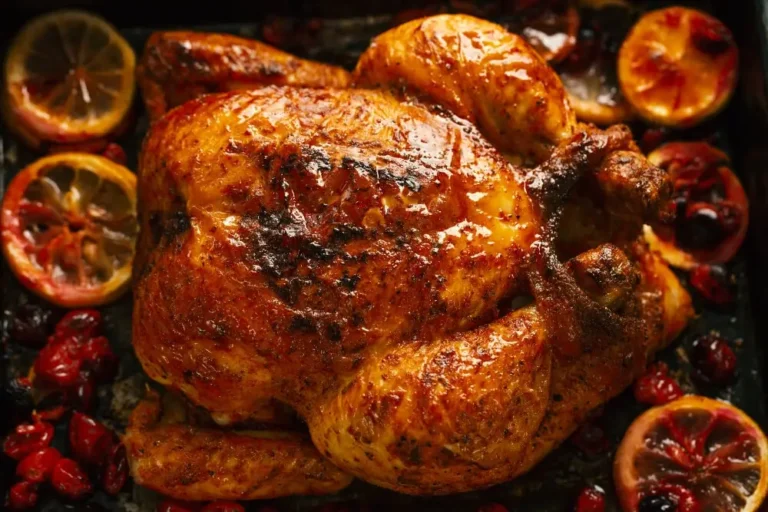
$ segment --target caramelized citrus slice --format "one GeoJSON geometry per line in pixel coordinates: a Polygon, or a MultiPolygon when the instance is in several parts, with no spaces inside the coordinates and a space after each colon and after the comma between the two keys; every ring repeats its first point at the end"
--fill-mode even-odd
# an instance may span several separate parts
{"type": "Polygon", "coordinates": [[[645,237],[652,249],[659,253],[670,265],[689,270],[698,264],[726,263],[735,255],[743,242],[747,231],[749,211],[746,194],[738,178],[729,167],[729,159],[723,152],[704,142],[674,142],[666,144],[655,150],[647,157],[650,162],[666,170],[673,184],[673,199],[668,207],[676,213],[674,225],[645,226],[645,237]]]}
{"type": "Polygon", "coordinates": [[[78,307],[105,303],[115,298],[129,286],[137,230],[136,209],[136,178],[128,169],[103,157],[84,153],[61,153],[40,159],[24,169],[11,182],[3,200],[0,215],[3,250],[7,260],[19,280],[32,291],[52,302],[67,307],[78,307]]]}
{"type": "Polygon", "coordinates": [[[738,52],[731,33],[720,21],[702,12],[682,7],[670,7],[645,14],[635,25],[621,47],[618,63],[618,77],[624,95],[638,113],[650,121],[665,125],[682,127],[694,125],[720,110],[731,96],[736,83],[738,62],[738,52]]]}
{"type": "Polygon", "coordinates": [[[657,510],[676,510],[680,512],[748,512],[757,510],[764,498],[768,484],[768,441],[758,425],[742,411],[727,403],[699,396],[689,395],[662,406],[650,409],[633,422],[620,445],[615,458],[614,479],[623,511],[654,510],[649,504],[667,502],[673,506],[657,510]]]}
{"type": "Polygon", "coordinates": [[[632,109],[621,93],[616,73],[616,62],[619,49],[634,20],[634,12],[631,6],[620,0],[581,0],[581,23],[575,47],[558,68],[558,72],[579,120],[600,125],[608,125],[628,121],[632,116],[632,109]]]}
{"type": "Polygon", "coordinates": [[[79,11],[58,11],[34,19],[23,28],[11,44],[5,63],[5,85],[3,108],[7,123],[30,143],[36,145],[43,141],[67,144],[81,142],[104,136],[114,131],[129,111],[135,88],[134,70],[135,58],[133,50],[111,25],[99,17],[79,11]]]}

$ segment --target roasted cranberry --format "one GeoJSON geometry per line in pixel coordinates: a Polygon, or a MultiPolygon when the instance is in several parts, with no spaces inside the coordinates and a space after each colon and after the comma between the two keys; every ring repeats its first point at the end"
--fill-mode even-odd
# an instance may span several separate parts
{"type": "Polygon", "coordinates": [[[699,293],[704,298],[711,303],[719,305],[726,305],[732,302],[735,297],[734,284],[731,280],[730,276],[724,267],[720,265],[700,265],[693,269],[690,275],[690,283],[699,293]]]}
{"type": "Polygon", "coordinates": [[[678,384],[668,373],[668,367],[663,361],[652,365],[647,369],[646,373],[636,380],[633,387],[635,399],[639,402],[651,405],[660,405],[665,404],[683,396],[683,392],[678,384]]]}
{"type": "MultiPolygon", "coordinates": [[[[108,494],[117,495],[124,486],[127,480],[128,474],[128,465],[125,446],[120,442],[113,447],[107,459],[105,470],[102,479],[102,487],[108,494]]],[[[223,512],[230,509],[222,509],[221,512],[223,512]]],[[[231,509],[233,510],[242,510],[242,506],[240,509],[231,509]]]]}
{"type": "Polygon", "coordinates": [[[49,423],[41,421],[35,421],[33,424],[26,423],[18,425],[14,431],[6,439],[3,445],[3,450],[7,455],[16,460],[20,460],[26,456],[49,446],[53,438],[54,430],[53,426],[49,423]]]}
{"type": "Polygon", "coordinates": [[[722,385],[732,382],[735,376],[737,364],[736,355],[726,340],[718,336],[708,335],[697,339],[693,342],[690,359],[696,370],[696,376],[704,381],[722,385]]]}
{"type": "Polygon", "coordinates": [[[500,504],[495,503],[491,503],[482,506],[478,508],[477,512],[508,512],[507,508],[500,504]]]}
{"type": "Polygon", "coordinates": [[[121,146],[115,143],[110,142],[106,146],[102,152],[103,156],[121,165],[126,165],[127,161],[127,157],[125,152],[121,146]]]}
{"type": "Polygon", "coordinates": [[[696,250],[714,249],[730,236],[740,229],[742,221],[742,210],[727,202],[720,202],[714,203],[704,202],[686,203],[684,211],[678,213],[676,235],[676,239],[683,247],[696,250]]]}
{"type": "Polygon", "coordinates": [[[201,512],[244,512],[245,510],[243,506],[238,503],[234,502],[226,501],[215,501],[217,502],[212,502],[203,507],[201,512]]]}
{"type": "Polygon", "coordinates": [[[669,497],[658,495],[648,495],[641,499],[638,505],[638,512],[677,512],[677,505],[669,497]]]}
{"type": "Polygon", "coordinates": [[[118,365],[118,360],[111,348],[106,337],[101,336],[91,338],[84,342],[80,349],[80,356],[83,362],[83,368],[93,373],[97,382],[104,383],[111,381],[116,374],[118,365]]]}
{"type": "Polygon", "coordinates": [[[593,421],[589,421],[581,424],[571,437],[570,440],[583,453],[591,457],[597,456],[606,452],[609,447],[609,442],[605,434],[604,430],[593,421]]]}
{"type": "Polygon", "coordinates": [[[735,44],[734,43],[732,36],[725,26],[718,22],[711,21],[701,17],[695,17],[690,20],[691,40],[694,46],[703,53],[714,56],[722,54],[735,44]]]}
{"type": "Polygon", "coordinates": [[[85,372],[81,372],[79,380],[69,394],[69,402],[75,410],[87,412],[92,409],[94,401],[95,384],[92,374],[85,372]]]}
{"type": "Polygon", "coordinates": [[[81,499],[92,492],[92,485],[86,473],[74,460],[66,458],[61,458],[57,463],[54,468],[51,475],[51,483],[53,487],[58,493],[71,499],[81,499]]]}
{"type": "Polygon", "coordinates": [[[643,134],[641,140],[641,147],[645,153],[649,153],[661,145],[669,135],[669,130],[665,128],[648,128],[643,134]]]}
{"type": "Polygon", "coordinates": [[[37,489],[38,485],[36,483],[27,481],[22,481],[15,484],[11,487],[8,495],[7,504],[9,510],[19,511],[31,509],[36,505],[38,498],[37,489]]]}
{"type": "Polygon", "coordinates": [[[37,483],[43,482],[50,478],[51,472],[61,456],[58,450],[52,447],[48,447],[41,450],[31,453],[21,460],[16,469],[16,474],[24,480],[37,483]]]}
{"type": "Polygon", "coordinates": [[[605,494],[602,488],[595,486],[591,486],[583,489],[578,496],[575,509],[575,512],[605,512],[605,494]]]}
{"type": "Polygon", "coordinates": [[[27,303],[19,306],[10,319],[9,326],[9,331],[10,339],[20,344],[34,348],[40,348],[44,346],[49,333],[53,327],[54,315],[50,309],[34,304],[27,303]]]}
{"type": "Polygon", "coordinates": [[[69,387],[75,384],[78,380],[82,363],[79,353],[79,342],[73,337],[54,339],[40,351],[34,365],[35,374],[45,384],[63,387],[69,387]]]}
{"type": "Polygon", "coordinates": [[[193,502],[188,502],[171,499],[165,499],[158,504],[156,508],[156,512],[196,512],[200,510],[200,504],[193,502]]]}
{"type": "Polygon", "coordinates": [[[111,450],[113,442],[113,434],[107,427],[90,417],[79,412],[74,412],[69,425],[69,439],[73,455],[80,462],[94,466],[99,466],[104,463],[111,450]]]}
{"type": "Polygon", "coordinates": [[[54,337],[59,339],[75,337],[82,341],[86,340],[99,334],[101,330],[102,322],[101,315],[98,311],[89,309],[70,311],[57,323],[54,334],[54,337]]]}
{"type": "Polygon", "coordinates": [[[63,390],[55,390],[46,393],[37,404],[33,417],[40,420],[55,422],[59,420],[69,409],[66,396],[63,390]]]}

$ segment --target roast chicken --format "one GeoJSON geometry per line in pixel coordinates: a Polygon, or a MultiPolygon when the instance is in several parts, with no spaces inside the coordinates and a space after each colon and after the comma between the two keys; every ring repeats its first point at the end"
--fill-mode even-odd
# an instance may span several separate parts
{"type": "MultiPolygon", "coordinates": [[[[660,220],[670,189],[666,174],[643,159],[625,126],[601,130],[577,124],[557,76],[522,39],[489,22],[463,15],[442,15],[409,22],[375,38],[350,77],[322,65],[300,62],[275,84],[250,73],[252,90],[241,91],[243,67],[271,68],[293,59],[261,45],[209,35],[173,34],[175,53],[163,66],[185,68],[143,87],[146,101],[158,115],[173,104],[167,93],[188,82],[214,81],[203,89],[229,92],[199,96],[158,117],[144,143],[139,162],[140,237],[135,266],[133,344],[147,375],[170,390],[164,399],[152,391],[135,412],[124,440],[136,482],[182,500],[247,499],[336,492],[355,478],[408,494],[446,494],[492,486],[526,472],[572,433],[589,412],[626,388],[656,352],[679,334],[692,314],[690,299],[671,271],[638,240],[642,224],[660,220]],[[182,56],[189,47],[202,49],[191,59],[182,56]]],[[[144,74],[168,49],[168,34],[151,38],[143,59],[144,74]]]]}

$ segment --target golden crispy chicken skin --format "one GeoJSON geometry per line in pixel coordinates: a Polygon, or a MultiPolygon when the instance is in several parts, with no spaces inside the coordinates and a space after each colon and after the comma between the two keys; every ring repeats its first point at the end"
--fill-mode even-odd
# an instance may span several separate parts
{"type": "Polygon", "coordinates": [[[440,16],[412,22],[379,37],[358,66],[357,77],[390,77],[371,89],[316,89],[275,86],[203,96],[174,109],[154,124],[144,143],[139,162],[140,237],[135,262],[133,341],[138,357],[151,378],[178,391],[209,415],[210,424],[187,427],[162,421],[152,398],[139,408],[127,435],[132,473],[161,492],[183,499],[248,498],[331,491],[347,483],[342,473],[409,494],[445,494],[492,486],[525,472],[571,434],[591,410],[622,391],[644,369],[649,357],[676,336],[691,316],[690,299],[670,270],[637,242],[643,222],[655,221],[671,190],[665,174],[642,158],[625,126],[601,130],[574,125],[561,84],[527,46],[492,24],[466,16],[440,16]],[[291,408],[306,422],[313,447],[302,437],[254,439],[236,432],[256,423],[277,424],[282,409],[291,408]],[[202,473],[206,458],[222,461],[222,468],[241,467],[252,477],[234,478],[216,495],[217,480],[202,473]],[[504,94],[483,89],[488,77],[539,76],[541,82],[497,82],[504,94]],[[396,72],[389,55],[424,59],[396,72]],[[529,166],[515,166],[501,152],[521,155],[529,166]],[[446,61],[456,65],[457,76],[442,75],[446,61]],[[482,119],[491,111],[505,120],[500,124],[482,119]],[[435,73],[431,90],[425,85],[430,69],[435,73]],[[272,480],[296,484],[277,489],[272,480]],[[518,57],[497,61],[513,49],[518,57]]]}
{"type": "Polygon", "coordinates": [[[400,88],[447,108],[459,116],[477,125],[490,141],[503,151],[540,161],[558,145],[572,136],[576,126],[575,117],[559,79],[553,69],[520,37],[507,31],[499,25],[466,15],[440,15],[410,21],[378,36],[360,58],[354,73],[355,86],[400,88]]]}
{"type": "Polygon", "coordinates": [[[148,40],[137,68],[137,77],[150,118],[155,121],[168,110],[205,93],[254,88],[269,85],[289,85],[301,87],[346,87],[349,81],[349,74],[341,68],[301,59],[260,42],[225,34],[172,31],[153,33],[148,40]]]}

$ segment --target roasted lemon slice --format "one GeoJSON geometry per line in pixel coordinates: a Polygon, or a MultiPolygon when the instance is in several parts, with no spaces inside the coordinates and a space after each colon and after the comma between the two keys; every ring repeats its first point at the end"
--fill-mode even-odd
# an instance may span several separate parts
{"type": "Polygon", "coordinates": [[[5,62],[5,87],[3,103],[4,116],[9,126],[35,147],[44,141],[60,144],[78,143],[106,136],[116,130],[129,112],[135,89],[135,56],[133,50],[111,25],[99,17],[81,11],[57,11],[32,20],[23,28],[12,43],[5,62]]]}
{"type": "Polygon", "coordinates": [[[138,225],[136,217],[136,177],[128,169],[103,157],[84,153],[61,153],[38,160],[20,172],[11,182],[3,200],[0,221],[3,251],[12,269],[22,284],[49,301],[67,307],[78,307],[101,304],[117,298],[129,285],[138,225]]]}
{"type": "Polygon", "coordinates": [[[768,485],[768,441],[758,425],[742,411],[727,403],[699,396],[689,395],[662,406],[650,409],[635,420],[628,430],[617,451],[614,468],[614,478],[621,505],[625,512],[652,510],[673,510],[681,512],[725,511],[732,512],[751,512],[757,510],[765,496],[768,485]]]}
{"type": "Polygon", "coordinates": [[[619,82],[624,95],[636,111],[647,120],[664,125],[684,127],[696,124],[720,110],[733,93],[737,77],[738,53],[732,34],[719,20],[697,10],[680,7],[670,7],[645,14],[630,31],[619,52],[618,69],[619,82]]]}

